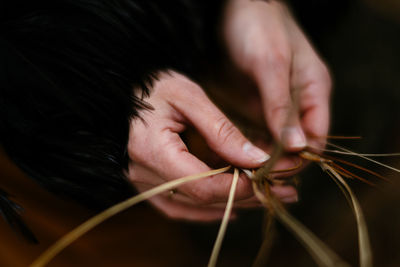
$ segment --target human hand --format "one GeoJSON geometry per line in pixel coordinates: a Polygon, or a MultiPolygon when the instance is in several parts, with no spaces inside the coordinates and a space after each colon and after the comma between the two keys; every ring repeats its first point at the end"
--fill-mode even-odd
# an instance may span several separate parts
{"type": "MultiPolygon", "coordinates": [[[[327,135],[329,124],[329,104],[331,84],[329,72],[293,19],[284,4],[278,1],[229,0],[226,8],[223,26],[224,37],[226,41],[227,47],[234,62],[245,72],[254,79],[259,89],[262,101],[263,109],[267,124],[275,140],[281,141],[287,151],[297,151],[302,149],[308,144],[314,142],[311,138],[307,141],[306,137],[322,137],[327,135]]],[[[319,138],[313,145],[319,147],[324,145],[319,138]]]]}
{"type": "MultiPolygon", "coordinates": [[[[210,100],[199,86],[181,74],[174,72],[160,74],[158,80],[154,82],[151,96],[146,101],[155,109],[141,111],[140,118],[132,120],[128,147],[128,151],[131,161],[129,168],[128,178],[135,186],[141,192],[168,181],[185,176],[210,170],[208,166],[189,152],[179,135],[188,124],[193,125],[196,129],[205,139],[210,148],[230,164],[245,168],[256,168],[269,158],[267,154],[250,143],[240,132],[210,100]]],[[[156,196],[150,199],[151,203],[169,217],[176,219],[203,221],[210,221],[222,218],[232,179],[232,175],[227,173],[217,175],[180,186],[173,195],[166,194],[156,196]]],[[[235,195],[235,207],[252,207],[260,205],[253,195],[251,183],[247,177],[240,175],[235,195]]],[[[297,193],[293,187],[279,185],[272,188],[273,193],[284,202],[294,202],[297,198],[297,193]]]]}

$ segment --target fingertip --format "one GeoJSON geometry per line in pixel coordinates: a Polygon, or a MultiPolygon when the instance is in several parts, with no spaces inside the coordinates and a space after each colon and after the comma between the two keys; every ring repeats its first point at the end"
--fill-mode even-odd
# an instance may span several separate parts
{"type": "Polygon", "coordinates": [[[268,154],[264,151],[254,145],[250,142],[248,140],[242,147],[243,152],[251,159],[251,161],[255,163],[256,164],[260,164],[265,162],[270,159],[270,155],[268,154]]]}
{"type": "Polygon", "coordinates": [[[282,129],[281,134],[281,141],[283,145],[286,150],[296,152],[294,151],[299,151],[305,148],[307,144],[304,132],[302,131],[300,127],[296,126],[287,126],[282,129]]]}

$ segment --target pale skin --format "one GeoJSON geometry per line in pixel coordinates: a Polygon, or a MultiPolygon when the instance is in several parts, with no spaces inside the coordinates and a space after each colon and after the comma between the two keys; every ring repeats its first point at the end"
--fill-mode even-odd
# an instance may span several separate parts
{"type": "MultiPolygon", "coordinates": [[[[328,70],[297,25],[284,5],[277,1],[232,0],[227,3],[222,25],[226,46],[234,63],[256,82],[260,93],[267,126],[275,139],[281,141],[287,151],[299,151],[312,141],[307,136],[327,136],[329,124],[329,101],[331,82],[328,70]],[[294,109],[293,97],[298,98],[298,107],[294,109]]],[[[128,177],[139,191],[144,191],[170,180],[209,170],[207,165],[191,154],[179,135],[189,123],[204,137],[209,147],[228,163],[243,168],[257,168],[269,158],[268,152],[255,147],[226,117],[208,98],[201,87],[183,75],[175,72],[160,73],[159,80],[154,83],[151,96],[145,100],[153,106],[154,110],[141,112],[141,119],[132,120],[128,149],[132,162],[129,167],[128,177]]],[[[232,179],[232,174],[220,174],[179,187],[173,195],[166,194],[157,196],[150,200],[155,207],[170,218],[197,221],[214,221],[222,218],[232,179]]],[[[242,208],[256,207],[260,205],[254,197],[250,181],[245,175],[241,175],[235,197],[235,207],[242,208]]],[[[274,186],[271,191],[284,202],[293,202],[297,200],[297,192],[292,186],[274,186]]],[[[312,145],[321,146],[320,142],[312,145]]]]}

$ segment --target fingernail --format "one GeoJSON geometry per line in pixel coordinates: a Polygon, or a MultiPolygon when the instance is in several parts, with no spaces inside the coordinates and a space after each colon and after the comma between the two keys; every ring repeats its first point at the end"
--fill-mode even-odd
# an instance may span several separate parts
{"type": "Polygon", "coordinates": [[[280,200],[284,203],[293,203],[298,202],[298,197],[296,194],[295,196],[283,198],[280,200]]]}
{"type": "Polygon", "coordinates": [[[282,131],[281,136],[282,142],[286,147],[291,148],[304,148],[306,145],[306,140],[304,135],[302,131],[296,127],[285,127],[282,131]]]}
{"type": "Polygon", "coordinates": [[[248,142],[243,145],[243,151],[251,158],[256,162],[258,163],[262,163],[270,159],[270,157],[267,153],[260,149],[255,146],[249,142],[248,142]]]}

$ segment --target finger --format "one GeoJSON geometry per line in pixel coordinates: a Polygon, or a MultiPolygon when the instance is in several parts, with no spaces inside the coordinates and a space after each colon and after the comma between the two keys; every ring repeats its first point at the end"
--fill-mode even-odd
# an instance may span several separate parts
{"type": "Polygon", "coordinates": [[[224,159],[234,165],[249,168],[253,168],[258,167],[262,163],[269,159],[269,155],[262,150],[253,145],[213,103],[208,98],[202,89],[192,84],[188,86],[189,90],[184,90],[180,95],[179,99],[173,103],[175,107],[205,138],[208,145],[212,149],[224,159]]]}
{"type": "MultiPolygon", "coordinates": [[[[179,202],[176,202],[165,197],[159,196],[155,196],[149,200],[154,206],[169,218],[177,220],[185,220],[192,221],[209,222],[214,221],[222,219],[224,213],[224,209],[218,208],[204,207],[200,207],[194,206],[179,202]]],[[[233,212],[232,217],[236,216],[233,212]]]]}
{"type": "MultiPolygon", "coordinates": [[[[180,192],[176,189],[175,189],[164,192],[159,195],[167,198],[172,201],[176,202],[180,202],[183,204],[195,206],[202,206],[198,204],[198,203],[188,196],[180,192]]],[[[139,183],[135,183],[134,185],[139,192],[144,192],[149,190],[153,188],[155,185],[152,186],[147,184],[139,183]]]]}
{"type": "Polygon", "coordinates": [[[142,165],[135,162],[130,162],[128,166],[127,176],[130,181],[134,184],[139,184],[146,185],[152,187],[153,187],[160,184],[164,182],[164,180],[150,169],[142,165]]]}
{"type": "Polygon", "coordinates": [[[297,202],[298,200],[298,195],[296,189],[292,186],[274,185],[269,188],[271,188],[271,192],[279,199],[283,202],[286,203],[290,203],[297,202]]]}
{"type": "MultiPolygon", "coordinates": [[[[307,136],[316,137],[326,136],[328,132],[330,119],[329,118],[330,96],[332,83],[328,68],[319,57],[310,43],[301,32],[297,25],[291,24],[294,31],[298,36],[297,41],[294,45],[294,49],[297,56],[293,62],[292,85],[295,88],[299,88],[299,108],[302,115],[302,127],[307,136]]],[[[319,142],[315,142],[311,139],[308,141],[315,143],[314,146],[324,146],[323,141],[321,144],[321,140],[319,137],[319,142]]]]}
{"type": "MultiPolygon", "coordinates": [[[[197,206],[210,207],[221,208],[225,209],[226,205],[227,205],[227,201],[215,201],[215,203],[209,204],[202,204],[186,195],[182,193],[178,190],[174,190],[163,194],[171,200],[184,203],[185,204],[197,206]]],[[[246,199],[241,200],[237,200],[237,198],[234,202],[234,206],[240,208],[245,208],[258,207],[262,206],[262,205],[258,199],[254,196],[251,197],[246,199]]]]}
{"type": "MultiPolygon", "coordinates": [[[[228,173],[220,174],[194,181],[189,184],[182,185],[179,189],[179,191],[189,196],[199,204],[208,204],[221,202],[225,202],[228,198],[233,176],[228,173]]],[[[159,156],[163,165],[168,166],[168,171],[161,170],[163,176],[170,180],[185,176],[210,170],[208,166],[184,149],[169,149],[160,151],[159,156]]],[[[235,195],[235,199],[240,200],[249,198],[253,195],[251,184],[248,178],[240,175],[235,195]]]]}
{"type": "Polygon", "coordinates": [[[252,197],[244,200],[235,201],[234,204],[234,208],[256,208],[261,207],[263,206],[261,202],[260,202],[258,198],[253,195],[252,197]]]}
{"type": "MultiPolygon", "coordinates": [[[[322,74],[314,74],[318,78],[314,78],[315,82],[309,84],[306,88],[302,89],[300,97],[300,108],[302,112],[302,126],[307,135],[311,137],[309,142],[313,142],[312,137],[322,137],[327,136],[329,128],[330,116],[330,110],[329,109],[330,105],[329,101],[330,97],[331,85],[329,74],[322,69],[318,71],[322,74]]],[[[324,145],[320,138],[313,145],[318,147],[324,145]]]]}
{"type": "Polygon", "coordinates": [[[282,55],[291,54],[286,52],[275,52],[263,59],[260,59],[260,63],[256,64],[253,69],[253,74],[260,90],[267,122],[272,133],[276,140],[280,140],[284,146],[286,150],[293,151],[297,151],[303,149],[306,144],[305,136],[300,124],[298,110],[293,104],[292,97],[296,98],[296,94],[291,95],[290,86],[290,58],[282,55]]]}
{"type": "MultiPolygon", "coordinates": [[[[164,194],[166,197],[172,201],[176,202],[180,202],[184,204],[189,205],[201,207],[210,207],[224,209],[226,208],[227,202],[225,201],[221,201],[217,203],[209,204],[205,204],[199,205],[199,203],[195,201],[191,198],[181,193],[177,190],[172,193],[168,192],[164,194]]],[[[257,198],[253,196],[253,197],[247,199],[236,201],[234,203],[234,207],[237,208],[253,208],[262,207],[261,203],[257,198]]]]}
{"type": "Polygon", "coordinates": [[[317,147],[324,147],[325,143],[325,139],[317,138],[320,137],[324,137],[324,138],[328,135],[329,125],[329,103],[323,104],[324,102],[322,101],[319,103],[311,106],[307,108],[305,112],[302,120],[302,124],[304,129],[311,138],[309,139],[308,143],[312,146],[317,147]],[[311,137],[317,137],[314,139],[311,137]]]}
{"type": "MultiPolygon", "coordinates": [[[[221,201],[217,203],[209,204],[199,204],[198,202],[186,195],[181,193],[179,190],[174,189],[164,193],[159,194],[165,197],[172,201],[181,203],[187,205],[192,206],[205,207],[209,207],[225,209],[227,204],[227,201],[221,201]]],[[[234,208],[251,208],[262,207],[262,205],[258,199],[254,196],[247,199],[236,201],[234,203],[234,208]]],[[[153,186],[147,184],[139,183],[134,183],[135,187],[140,191],[138,192],[143,192],[151,189],[153,186]]]]}
{"type": "MultiPolygon", "coordinates": [[[[250,198],[242,200],[235,200],[233,205],[234,205],[235,208],[253,208],[262,207],[262,205],[260,201],[254,196],[250,197],[250,198]]],[[[227,206],[226,200],[225,202],[221,202],[209,205],[209,206],[213,207],[224,208],[225,210],[226,204],[227,206]]]]}
{"type": "MultiPolygon", "coordinates": [[[[171,129],[166,128],[162,131],[154,132],[152,128],[147,127],[142,123],[137,123],[130,136],[128,147],[129,154],[131,159],[138,164],[145,166],[145,169],[149,170],[165,181],[171,180],[190,175],[211,170],[208,166],[193,155],[189,153],[187,148],[180,138],[178,134],[171,129]]],[[[232,174],[221,174],[188,183],[179,187],[179,191],[192,198],[200,204],[209,204],[227,200],[232,181],[232,174]]],[[[237,187],[235,198],[239,200],[249,198],[253,195],[251,184],[248,178],[240,176],[237,187]]],[[[146,176],[134,179],[137,181],[146,180],[146,176]]]]}

